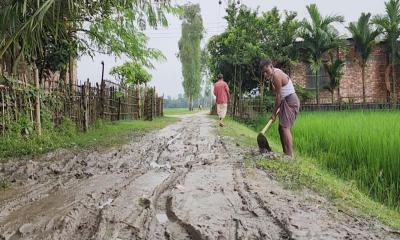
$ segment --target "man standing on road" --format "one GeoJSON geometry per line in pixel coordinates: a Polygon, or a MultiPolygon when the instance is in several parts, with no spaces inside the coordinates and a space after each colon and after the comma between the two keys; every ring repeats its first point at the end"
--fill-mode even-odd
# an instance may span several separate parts
{"type": "Polygon", "coordinates": [[[261,61],[260,66],[263,76],[267,77],[271,77],[271,82],[272,90],[275,95],[275,104],[270,117],[274,122],[279,108],[279,130],[280,138],[284,154],[290,158],[293,158],[293,144],[291,130],[297,115],[299,111],[300,103],[299,99],[296,93],[292,82],[288,75],[278,68],[274,68],[272,63],[270,60],[261,61]]]}
{"type": "Polygon", "coordinates": [[[225,82],[222,74],[220,74],[219,73],[217,82],[214,85],[214,95],[216,96],[217,112],[217,113],[219,117],[219,126],[223,127],[224,125],[224,119],[226,115],[228,104],[230,97],[229,88],[227,83],[225,82]]]}

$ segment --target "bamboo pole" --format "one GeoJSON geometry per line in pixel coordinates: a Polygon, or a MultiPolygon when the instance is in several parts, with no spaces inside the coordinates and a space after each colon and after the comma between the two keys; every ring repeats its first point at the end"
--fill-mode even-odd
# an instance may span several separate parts
{"type": "Polygon", "coordinates": [[[141,87],[139,83],[138,82],[137,91],[137,95],[138,107],[137,112],[138,110],[138,118],[141,119],[142,117],[141,110],[142,108],[141,105],[142,107],[141,100],[142,102],[141,97],[141,91],[140,87],[141,87]]]}
{"type": "Polygon", "coordinates": [[[89,79],[89,77],[84,85],[84,95],[83,93],[84,99],[84,130],[85,132],[89,130],[89,100],[88,98],[89,94],[88,90],[90,85],[89,79]]]}
{"type": "Polygon", "coordinates": [[[5,114],[4,99],[4,95],[3,91],[1,91],[2,107],[2,133],[3,137],[5,133],[5,114]]]}
{"type": "Polygon", "coordinates": [[[39,76],[39,72],[37,67],[35,63],[34,63],[33,67],[34,73],[35,86],[37,91],[36,98],[35,108],[36,110],[36,126],[38,135],[40,136],[42,135],[41,116],[40,98],[40,89],[39,76]]]}
{"type": "Polygon", "coordinates": [[[153,118],[157,116],[156,109],[156,97],[157,99],[156,93],[156,89],[154,85],[153,90],[153,97],[152,101],[153,99],[153,103],[152,105],[153,109],[152,114],[153,112],[153,118]]]}

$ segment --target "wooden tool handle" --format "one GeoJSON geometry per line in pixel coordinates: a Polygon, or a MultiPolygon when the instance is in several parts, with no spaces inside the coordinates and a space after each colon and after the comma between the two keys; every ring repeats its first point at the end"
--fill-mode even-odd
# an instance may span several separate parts
{"type": "MultiPolygon", "coordinates": [[[[272,119],[270,119],[267,124],[262,130],[261,133],[264,134],[265,134],[265,133],[268,129],[272,123],[273,122],[272,119]]],[[[279,107],[276,113],[276,115],[280,112],[280,108],[279,107]]]]}

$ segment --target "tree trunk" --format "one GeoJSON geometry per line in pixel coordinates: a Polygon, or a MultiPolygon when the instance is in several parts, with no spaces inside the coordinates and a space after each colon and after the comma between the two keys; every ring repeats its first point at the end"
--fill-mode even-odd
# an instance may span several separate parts
{"type": "Polygon", "coordinates": [[[319,91],[319,78],[318,80],[319,73],[320,72],[316,71],[315,76],[315,81],[316,85],[315,83],[316,89],[316,100],[318,108],[320,108],[320,104],[319,91]]]}
{"type": "Polygon", "coordinates": [[[338,100],[339,105],[339,109],[341,109],[341,102],[340,89],[340,85],[339,85],[337,90],[338,100]]]}
{"type": "Polygon", "coordinates": [[[189,111],[193,111],[192,103],[193,99],[192,100],[192,95],[189,95],[189,100],[188,98],[189,102],[188,100],[189,107],[188,105],[189,111]]]}
{"type": "Polygon", "coordinates": [[[37,67],[35,63],[33,63],[34,76],[36,91],[37,89],[36,98],[35,108],[36,112],[36,127],[37,133],[40,137],[42,134],[41,118],[40,97],[40,89],[39,76],[39,72],[37,67]]]}
{"type": "Polygon", "coordinates": [[[74,80],[74,60],[71,55],[69,58],[69,70],[68,68],[69,74],[69,83],[71,91],[74,89],[74,83],[75,85],[74,80]]]}
{"type": "Polygon", "coordinates": [[[262,73],[260,75],[259,94],[260,92],[260,101],[259,112],[262,112],[263,104],[264,87],[264,81],[262,73]]]}
{"type": "Polygon", "coordinates": [[[395,67],[395,50],[393,44],[392,46],[392,105],[393,103],[392,108],[396,108],[397,106],[397,99],[396,84],[395,67]]]}
{"type": "Polygon", "coordinates": [[[234,89],[233,92],[233,98],[232,111],[231,113],[233,118],[234,118],[236,113],[235,114],[236,98],[236,89],[237,73],[237,66],[235,63],[234,68],[234,74],[233,89],[234,89]]]}
{"type": "Polygon", "coordinates": [[[362,82],[363,98],[363,102],[364,104],[366,103],[366,99],[365,84],[365,64],[362,64],[361,69],[362,67],[362,82]]]}
{"type": "Polygon", "coordinates": [[[334,90],[332,90],[331,95],[331,102],[333,106],[334,103],[334,90]]]}

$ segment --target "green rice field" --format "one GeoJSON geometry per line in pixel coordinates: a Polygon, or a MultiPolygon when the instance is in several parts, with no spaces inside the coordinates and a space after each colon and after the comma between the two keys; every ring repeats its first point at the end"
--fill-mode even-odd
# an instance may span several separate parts
{"type": "MultiPolygon", "coordinates": [[[[354,181],[360,190],[366,193],[374,199],[398,210],[400,209],[400,112],[385,111],[377,112],[360,112],[301,112],[296,121],[293,130],[295,152],[317,159],[318,163],[338,176],[350,181],[354,181]]],[[[279,142],[279,137],[277,129],[277,123],[267,133],[267,137],[279,142]]],[[[256,123],[257,129],[261,129],[266,120],[265,116],[256,123]]]]}

